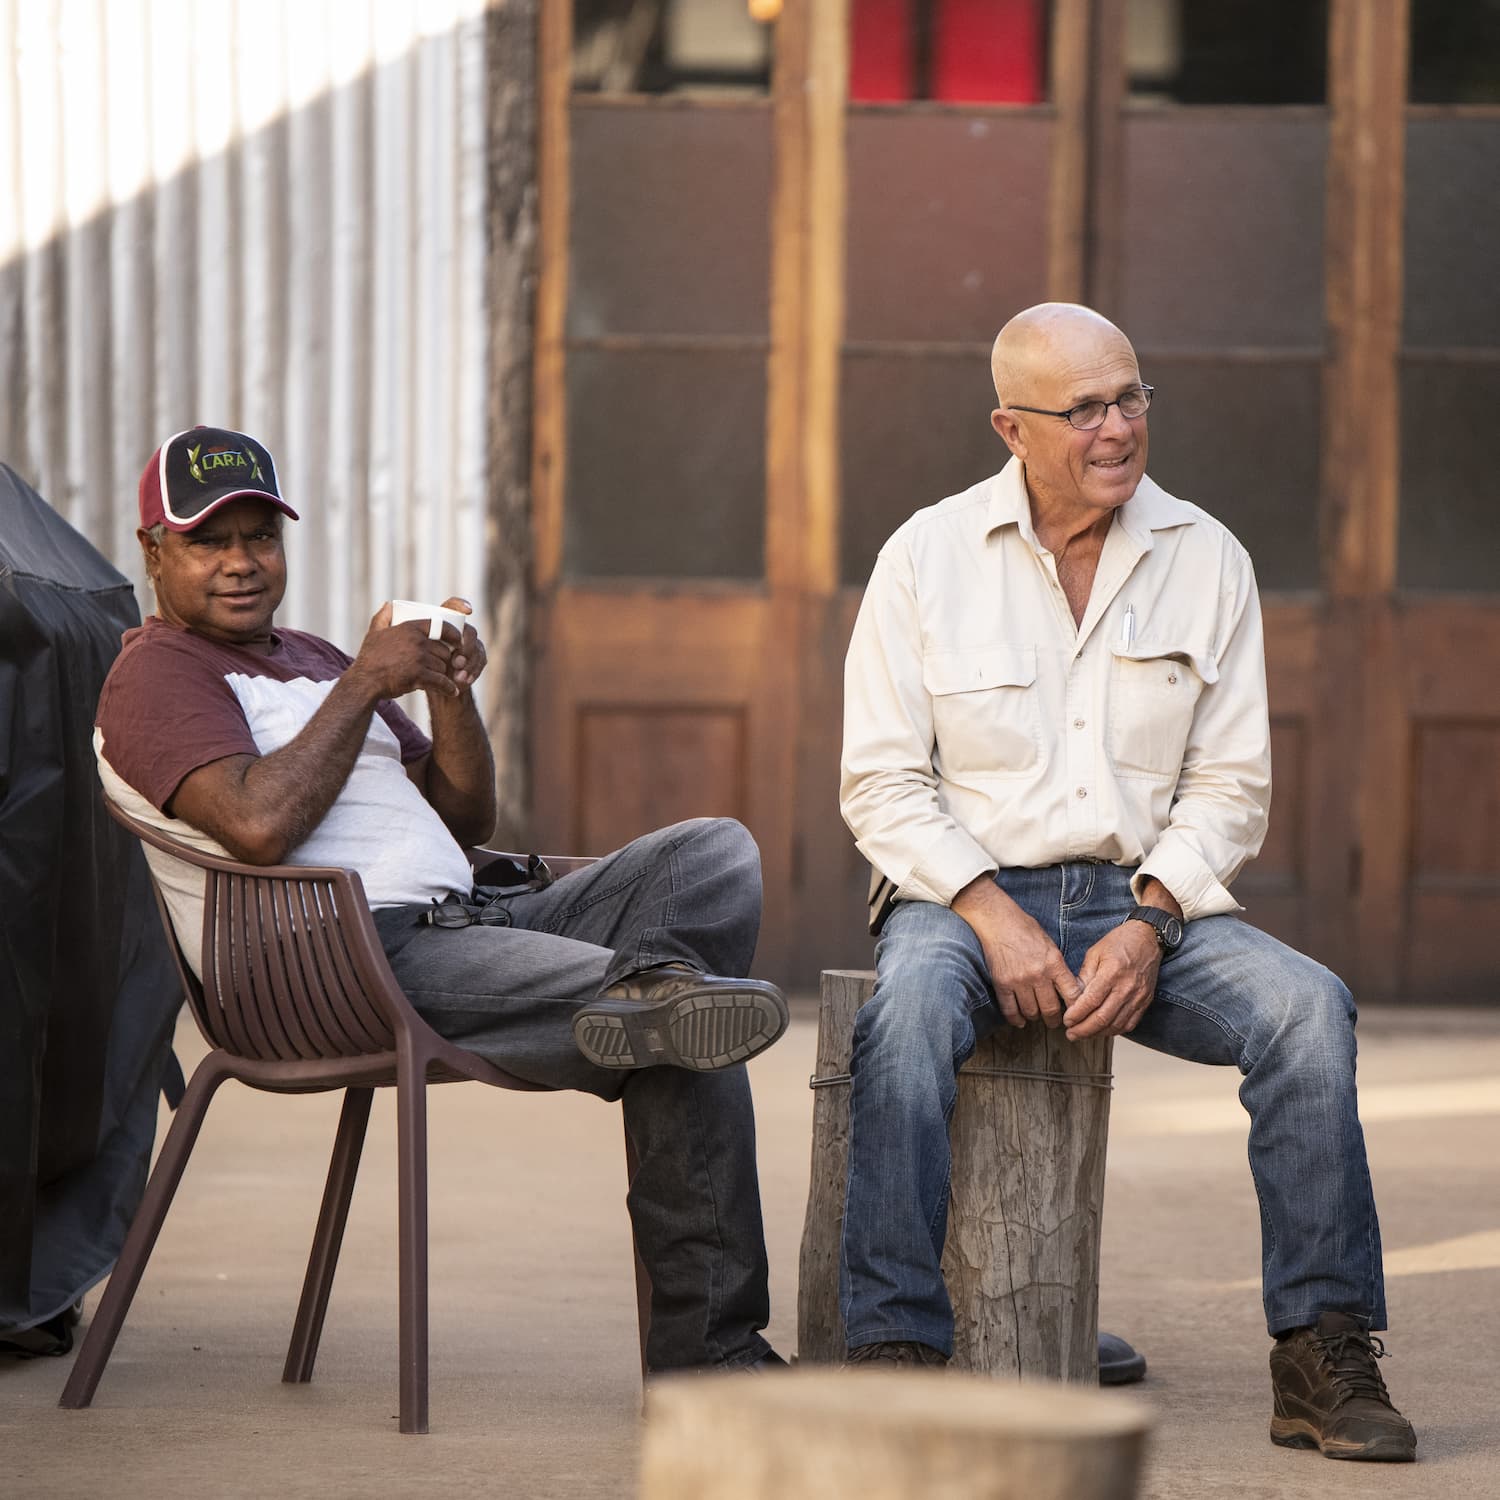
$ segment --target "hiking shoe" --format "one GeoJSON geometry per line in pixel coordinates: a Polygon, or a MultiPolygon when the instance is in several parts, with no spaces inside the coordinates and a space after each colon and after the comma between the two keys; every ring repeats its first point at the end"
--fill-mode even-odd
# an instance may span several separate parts
{"type": "Polygon", "coordinates": [[[1376,1362],[1385,1352],[1381,1341],[1367,1333],[1354,1318],[1338,1313],[1323,1313],[1315,1326],[1298,1329],[1277,1339],[1270,1356],[1273,1391],[1273,1415],[1270,1426],[1271,1441],[1284,1447],[1317,1448],[1327,1458],[1371,1461],[1408,1462],[1415,1460],[1416,1436],[1410,1423],[1393,1407],[1376,1362]]]}
{"type": "Polygon", "coordinates": [[[890,1368],[895,1367],[914,1368],[918,1367],[941,1368],[948,1364],[948,1357],[935,1348],[916,1341],[889,1341],[869,1344],[849,1351],[845,1362],[848,1367],[890,1368]]]}
{"type": "Polygon", "coordinates": [[[581,1009],[572,1021],[575,1043],[586,1058],[602,1068],[630,1069],[662,1064],[703,1071],[728,1068],[765,1050],[783,1034],[788,1022],[788,1010],[781,992],[768,982],[703,974],[683,967],[664,967],[646,971],[606,987],[598,999],[581,1009]]]}

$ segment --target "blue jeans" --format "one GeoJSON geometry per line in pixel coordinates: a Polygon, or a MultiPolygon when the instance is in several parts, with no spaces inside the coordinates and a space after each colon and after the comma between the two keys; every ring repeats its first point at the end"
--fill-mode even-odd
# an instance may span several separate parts
{"type": "Polygon", "coordinates": [[[769,1318],[766,1260],[756,1165],[753,1109],[745,1067],[702,1073],[664,1066],[632,1071],[597,1068],[578,1051],[570,1030],[576,1010],[611,982],[665,962],[684,962],[704,972],[741,977],[749,972],[759,928],[762,884],[758,851],[748,831],[730,819],[698,819],[654,832],[537,892],[511,896],[502,904],[507,925],[447,929],[421,923],[422,907],[385,908],[373,914],[394,974],[417,1011],[445,1038],[532,1082],[620,1101],[639,1164],[627,1197],[637,1245],[653,1286],[646,1362],[652,1371],[752,1364],[770,1351],[760,1332],[769,1318]]]}
{"type": "MultiPolygon", "coordinates": [[[[1237,1066],[1244,1077],[1239,1096],[1250,1117],[1249,1161],[1261,1211],[1264,1308],[1270,1333],[1311,1323],[1324,1311],[1344,1312],[1377,1329],[1386,1327],[1380,1237],[1356,1100],[1354,1005],[1347,989],[1328,969],[1230,916],[1190,921],[1180,949],[1163,961],[1154,998],[1130,1039],[1167,1054],[1203,1063],[1237,1066]]],[[[858,1012],[853,1043],[849,1164],[841,1260],[841,1306],[848,1346],[912,1339],[951,1354],[953,1317],[939,1269],[947,1224],[950,1159],[947,1129],[956,1098],[955,1074],[981,1038],[1003,1024],[977,937],[961,916],[935,903],[905,902],[895,906],[878,943],[876,993],[858,1012]]],[[[1133,904],[1127,868],[1082,862],[1037,869],[1003,869],[995,880],[1050,936],[1075,974],[1092,945],[1125,917],[1133,904]]]]}

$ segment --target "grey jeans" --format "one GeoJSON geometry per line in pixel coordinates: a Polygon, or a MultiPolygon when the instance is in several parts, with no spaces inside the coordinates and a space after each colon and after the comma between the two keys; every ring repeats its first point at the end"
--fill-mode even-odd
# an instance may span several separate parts
{"type": "Polygon", "coordinates": [[[647,1361],[650,1370],[752,1364],[770,1351],[760,1332],[768,1320],[767,1266],[757,1177],[751,1095],[744,1065],[705,1074],[666,1066],[627,1071],[596,1068],[572,1041],[572,1018],[606,984],[661,963],[677,961],[711,974],[747,975],[760,926],[761,876],[758,850],[747,830],[730,819],[697,819],[657,831],[540,890],[506,898],[500,911],[509,924],[447,929],[422,923],[423,907],[384,908],[373,915],[396,977],[418,1012],[445,1038],[530,1081],[619,1101],[639,1163],[627,1197],[637,1245],[653,1283],[647,1361]]]}

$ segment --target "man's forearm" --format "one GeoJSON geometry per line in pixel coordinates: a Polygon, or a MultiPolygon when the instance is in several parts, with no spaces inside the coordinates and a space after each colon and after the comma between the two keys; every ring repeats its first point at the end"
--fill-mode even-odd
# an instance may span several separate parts
{"type": "Polygon", "coordinates": [[[482,843],[494,830],[496,811],[494,764],[487,733],[470,691],[451,699],[430,695],[433,746],[427,767],[425,796],[457,841],[467,846],[482,843]]]}
{"type": "Polygon", "coordinates": [[[1166,886],[1154,877],[1148,877],[1143,883],[1140,890],[1141,904],[1165,910],[1180,920],[1185,919],[1182,907],[1166,886]]]}
{"type": "Polygon", "coordinates": [[[378,699],[360,677],[346,672],[300,732],[285,746],[264,756],[246,756],[225,765],[222,775],[211,766],[185,780],[169,811],[216,837],[235,857],[257,864],[278,864],[315,829],[339,795],[360,755],[378,699]]]}

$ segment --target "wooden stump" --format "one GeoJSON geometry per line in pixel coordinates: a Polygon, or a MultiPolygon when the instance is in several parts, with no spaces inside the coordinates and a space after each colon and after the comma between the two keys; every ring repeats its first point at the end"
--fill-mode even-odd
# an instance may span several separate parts
{"type": "MultiPolygon", "coordinates": [[[[1008,1027],[982,1042],[962,1072],[950,1135],[953,1151],[952,1193],[943,1272],[955,1313],[954,1367],[994,1374],[1045,1376],[1090,1384],[1097,1383],[1097,1282],[1108,1120],[1111,1038],[1074,1043],[1035,1022],[1019,1032],[1008,1027]]],[[[849,1103],[848,1073],[855,1011],[873,992],[874,974],[862,971],[824,971],[822,982],[810,1188],[800,1261],[799,1357],[809,1363],[835,1363],[845,1356],[838,1302],[838,1267],[847,1160],[849,1103]]]]}
{"type": "Polygon", "coordinates": [[[1050,1384],[1012,1385],[999,1392],[994,1381],[916,1371],[819,1371],[771,1375],[706,1376],[660,1380],[648,1393],[640,1485],[641,1500],[952,1500],[1130,1500],[1136,1493],[1149,1418],[1145,1407],[1122,1396],[1050,1384]]]}

